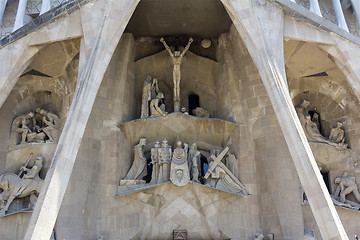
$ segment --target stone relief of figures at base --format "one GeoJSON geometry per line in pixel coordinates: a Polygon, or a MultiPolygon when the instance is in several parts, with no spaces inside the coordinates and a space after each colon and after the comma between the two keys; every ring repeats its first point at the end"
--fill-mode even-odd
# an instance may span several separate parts
{"type": "Polygon", "coordinates": [[[209,187],[241,195],[247,195],[248,193],[244,184],[243,185],[236,175],[238,174],[238,161],[235,156],[230,152],[228,147],[223,148],[219,147],[214,147],[210,152],[198,149],[197,144],[193,142],[190,146],[186,143],[184,143],[180,140],[176,140],[174,149],[165,138],[161,141],[156,141],[150,152],[150,159],[147,159],[144,152],[144,147],[146,143],[146,138],[141,138],[138,144],[134,148],[134,158],[131,166],[124,179],[120,180],[120,186],[149,185],[156,185],[170,181],[175,185],[181,187],[187,185],[189,182],[201,184],[209,187]]]}
{"type": "Polygon", "coordinates": [[[45,163],[45,158],[41,155],[37,155],[35,160],[32,152],[24,164],[24,165],[20,167],[18,174],[12,173],[5,173],[0,176],[0,188],[2,191],[0,194],[0,216],[4,216],[18,212],[28,211],[32,211],[43,184],[43,179],[41,179],[39,175],[45,163]],[[31,164],[29,163],[34,162],[31,164]]]}
{"type": "Polygon", "coordinates": [[[16,145],[21,145],[29,143],[40,143],[57,142],[59,137],[60,121],[57,115],[46,110],[45,109],[37,108],[34,112],[30,112],[19,116],[14,120],[12,124],[11,137],[11,144],[16,145]]]}
{"type": "Polygon", "coordinates": [[[332,129],[328,137],[323,136],[320,131],[320,123],[319,119],[320,117],[318,113],[314,112],[312,117],[309,112],[309,108],[310,102],[304,99],[303,101],[296,109],[300,122],[303,128],[309,142],[320,143],[329,145],[340,151],[347,149],[348,145],[345,142],[345,133],[343,129],[340,128],[344,125],[340,122],[338,122],[336,127],[332,129]]]}

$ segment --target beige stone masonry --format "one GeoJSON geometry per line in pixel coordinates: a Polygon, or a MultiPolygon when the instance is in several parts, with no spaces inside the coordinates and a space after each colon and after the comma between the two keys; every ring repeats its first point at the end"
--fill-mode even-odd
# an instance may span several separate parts
{"type": "MultiPolygon", "coordinates": [[[[85,53],[86,60],[79,71],[79,76],[73,100],[56,150],[54,155],[52,164],[47,174],[42,192],[40,194],[25,235],[24,239],[43,240],[48,240],[51,235],[69,180],[86,126],[99,88],[106,70],[116,47],[125,28],[133,12],[139,1],[134,1],[100,0],[95,3],[89,3],[86,8],[82,9],[82,14],[86,15],[90,14],[93,21],[99,21],[99,28],[92,28],[97,26],[91,21],[83,22],[85,49],[81,53],[85,53]],[[91,8],[92,4],[96,4],[96,10],[91,8]]],[[[84,61],[84,56],[80,56],[83,60],[79,61],[84,61]]],[[[130,37],[126,40],[130,42],[130,37]]],[[[84,48],[84,43],[80,45],[84,48]]]]}
{"type": "MultiPolygon", "coordinates": [[[[285,83],[286,79],[283,61],[279,61],[279,55],[283,56],[282,51],[278,51],[278,46],[282,44],[283,40],[283,14],[281,8],[264,1],[238,1],[222,0],[223,3],[245,43],[256,65],[263,82],[274,108],[278,120],[294,162],[297,171],[301,182],[308,196],[311,208],[320,230],[321,234],[324,239],[348,239],[339,217],[332,202],[319,170],[318,169],[313,155],[297,116],[285,83]],[[266,4],[265,11],[261,10],[266,4]]],[[[291,236],[283,235],[286,239],[295,238],[299,238],[300,236],[291,236]]]]}

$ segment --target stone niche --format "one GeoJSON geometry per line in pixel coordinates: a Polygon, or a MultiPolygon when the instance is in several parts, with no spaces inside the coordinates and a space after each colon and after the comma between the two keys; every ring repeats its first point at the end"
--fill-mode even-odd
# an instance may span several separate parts
{"type": "MultiPolygon", "coordinates": [[[[217,117],[216,112],[216,77],[218,73],[218,63],[210,59],[198,55],[188,51],[185,55],[182,61],[181,68],[180,95],[181,101],[181,107],[184,107],[188,111],[194,104],[192,98],[195,96],[198,107],[201,107],[209,111],[211,116],[217,117]]],[[[160,91],[164,93],[165,97],[165,111],[170,113],[174,111],[173,98],[173,65],[167,51],[163,49],[163,51],[136,61],[134,65],[135,73],[135,88],[136,110],[136,118],[140,118],[141,108],[142,90],[145,79],[149,75],[157,78],[160,91]]],[[[190,116],[193,112],[189,112],[190,116]]]]}

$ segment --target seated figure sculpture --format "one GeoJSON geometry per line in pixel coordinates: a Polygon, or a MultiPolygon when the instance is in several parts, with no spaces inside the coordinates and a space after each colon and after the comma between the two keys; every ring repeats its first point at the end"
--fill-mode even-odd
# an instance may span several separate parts
{"type": "Polygon", "coordinates": [[[332,129],[329,136],[329,139],[336,143],[339,143],[344,144],[345,140],[344,134],[345,134],[343,129],[342,131],[341,127],[344,125],[340,122],[338,122],[337,125],[337,127],[332,129]]]}
{"type": "Polygon", "coordinates": [[[4,190],[0,195],[1,208],[0,212],[0,216],[4,216],[14,199],[18,198],[22,198],[30,196],[30,207],[33,207],[38,197],[36,197],[39,193],[41,189],[44,180],[39,177],[39,173],[43,166],[43,156],[39,155],[36,159],[35,164],[30,168],[26,168],[32,158],[33,154],[31,154],[25,165],[20,168],[20,172],[18,175],[11,173],[5,173],[0,176],[0,188],[4,190]],[[22,176],[23,172],[25,174],[22,176]]]}

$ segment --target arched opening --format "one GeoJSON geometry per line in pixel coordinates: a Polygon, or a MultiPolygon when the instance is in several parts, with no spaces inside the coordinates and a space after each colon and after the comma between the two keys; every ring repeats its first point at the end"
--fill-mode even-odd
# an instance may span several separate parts
{"type": "Polygon", "coordinates": [[[190,94],[188,99],[189,103],[189,114],[193,115],[193,110],[198,107],[200,107],[200,103],[199,96],[196,94],[190,94]]]}

